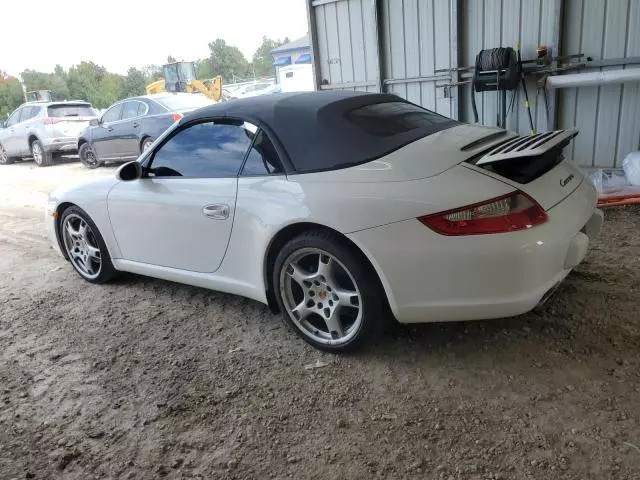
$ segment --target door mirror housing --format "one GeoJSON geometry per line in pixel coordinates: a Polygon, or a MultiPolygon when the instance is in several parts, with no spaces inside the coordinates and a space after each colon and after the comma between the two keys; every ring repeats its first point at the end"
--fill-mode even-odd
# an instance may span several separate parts
{"type": "Polygon", "coordinates": [[[119,167],[115,174],[117,179],[121,181],[129,181],[136,180],[141,178],[143,174],[143,169],[141,164],[137,161],[130,161],[119,167]]]}
{"type": "Polygon", "coordinates": [[[96,118],[97,119],[91,119],[89,123],[90,126],[99,126],[100,124],[100,119],[96,118]]]}

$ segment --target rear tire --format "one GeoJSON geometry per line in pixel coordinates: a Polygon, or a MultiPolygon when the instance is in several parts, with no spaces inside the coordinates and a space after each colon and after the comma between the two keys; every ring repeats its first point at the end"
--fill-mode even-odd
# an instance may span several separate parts
{"type": "Polygon", "coordinates": [[[42,143],[38,140],[34,140],[31,145],[31,150],[34,161],[38,166],[42,167],[49,166],[53,164],[53,156],[52,152],[46,152],[43,147],[42,143]]]}
{"type": "Polygon", "coordinates": [[[97,227],[87,213],[77,206],[72,206],[65,210],[60,219],[59,228],[61,246],[73,267],[82,278],[92,283],[101,284],[107,282],[117,275],[118,271],[114,268],[105,243],[97,227]]]}
{"type": "Polygon", "coordinates": [[[94,169],[101,166],[103,163],[98,158],[94,151],[88,143],[83,143],[80,147],[78,154],[81,162],[84,166],[90,169],[94,169]]]}
{"type": "Polygon", "coordinates": [[[272,280],[279,305],[286,323],[305,341],[318,349],[330,352],[344,352],[354,350],[364,345],[371,337],[382,329],[387,311],[383,291],[376,274],[360,253],[351,246],[339,234],[318,230],[303,233],[286,243],[276,258],[272,280]]]}
{"type": "Polygon", "coordinates": [[[14,159],[11,157],[9,157],[6,151],[2,145],[0,143],[0,165],[8,165],[14,163],[14,159]]]}

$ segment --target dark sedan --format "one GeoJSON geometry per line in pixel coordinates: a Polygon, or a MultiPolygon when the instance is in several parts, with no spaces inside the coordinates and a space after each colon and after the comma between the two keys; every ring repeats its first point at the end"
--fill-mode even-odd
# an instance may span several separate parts
{"type": "Polygon", "coordinates": [[[78,139],[78,150],[81,162],[89,168],[95,168],[106,162],[131,160],[136,158],[145,150],[170,126],[187,112],[212,104],[211,100],[203,96],[186,93],[163,93],[125,99],[114,103],[99,119],[91,121],[90,126],[81,133],[78,139]]]}

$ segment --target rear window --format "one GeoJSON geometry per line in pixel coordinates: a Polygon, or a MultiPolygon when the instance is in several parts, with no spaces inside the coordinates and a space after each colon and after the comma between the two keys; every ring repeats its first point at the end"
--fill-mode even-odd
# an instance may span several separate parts
{"type": "Polygon", "coordinates": [[[80,104],[76,105],[52,105],[47,108],[49,118],[50,117],[79,117],[96,116],[95,112],[90,105],[86,104],[80,104]]]}
{"type": "Polygon", "coordinates": [[[171,111],[175,111],[191,109],[197,109],[214,103],[211,100],[204,96],[192,94],[186,94],[184,95],[173,95],[154,100],[171,111]]]}
{"type": "Polygon", "coordinates": [[[415,129],[429,127],[438,124],[451,122],[451,119],[409,103],[403,102],[386,102],[382,103],[372,104],[351,110],[346,115],[348,120],[371,135],[382,137],[389,137],[408,132],[415,129]]]}

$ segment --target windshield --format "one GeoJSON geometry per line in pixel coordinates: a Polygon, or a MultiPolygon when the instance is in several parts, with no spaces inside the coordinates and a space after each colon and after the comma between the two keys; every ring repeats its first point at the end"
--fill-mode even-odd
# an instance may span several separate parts
{"type": "Polygon", "coordinates": [[[174,111],[196,109],[212,104],[213,102],[205,96],[192,94],[186,94],[182,95],[170,95],[154,100],[169,110],[174,111]]]}
{"type": "Polygon", "coordinates": [[[75,105],[55,105],[49,106],[47,110],[49,117],[90,117],[97,116],[95,112],[89,104],[79,104],[75,105]]]}
{"type": "Polygon", "coordinates": [[[365,106],[354,109],[347,113],[348,120],[372,135],[383,137],[392,136],[408,132],[417,128],[429,127],[436,124],[451,122],[451,119],[409,103],[403,102],[385,102],[365,106]]]}

